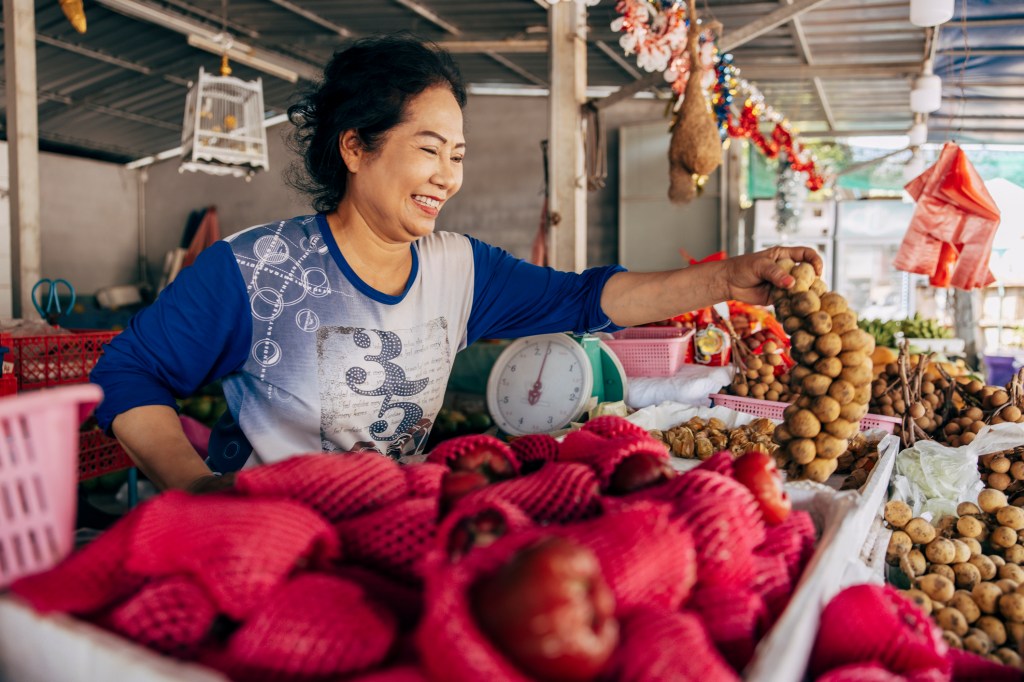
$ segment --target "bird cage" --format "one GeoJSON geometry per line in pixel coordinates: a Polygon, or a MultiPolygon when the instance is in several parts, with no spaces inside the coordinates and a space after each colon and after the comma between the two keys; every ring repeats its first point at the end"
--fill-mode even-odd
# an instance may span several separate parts
{"type": "Polygon", "coordinates": [[[200,171],[216,175],[230,175],[249,178],[258,170],[269,170],[267,141],[264,120],[262,80],[244,81],[235,77],[207,73],[201,67],[198,80],[190,89],[187,97],[182,136],[182,163],[178,170],[200,171]]]}

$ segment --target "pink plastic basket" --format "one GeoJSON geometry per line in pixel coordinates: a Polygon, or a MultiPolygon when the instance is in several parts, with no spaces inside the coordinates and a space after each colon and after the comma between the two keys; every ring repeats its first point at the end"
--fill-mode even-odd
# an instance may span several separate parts
{"type": "Polygon", "coordinates": [[[637,329],[617,331],[613,339],[604,341],[617,356],[627,376],[634,377],[659,377],[672,376],[684,363],[692,362],[692,346],[693,330],[687,331],[680,336],[655,338],[621,338],[617,335],[627,332],[636,333],[637,329]]]}
{"type": "Polygon", "coordinates": [[[0,588],[4,588],[16,578],[51,568],[72,550],[78,473],[79,403],[100,401],[102,390],[94,385],[83,384],[28,393],[0,399],[0,535],[0,588]]]}
{"type": "MultiPolygon", "coordinates": [[[[742,397],[719,393],[709,395],[713,405],[726,407],[741,412],[782,422],[784,409],[789,406],[790,403],[742,397]]],[[[894,432],[896,426],[901,420],[895,417],[873,414],[868,414],[860,421],[859,430],[881,429],[890,434],[894,432]]]]}
{"type": "Polygon", "coordinates": [[[677,338],[692,333],[692,330],[682,328],[673,326],[652,326],[650,327],[635,327],[623,329],[611,335],[616,339],[650,339],[677,338]]]}

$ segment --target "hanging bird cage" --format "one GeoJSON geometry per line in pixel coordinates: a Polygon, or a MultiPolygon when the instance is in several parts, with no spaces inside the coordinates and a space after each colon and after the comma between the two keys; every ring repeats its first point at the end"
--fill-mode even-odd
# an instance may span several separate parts
{"type": "Polygon", "coordinates": [[[227,75],[215,75],[200,68],[198,81],[190,88],[186,103],[182,137],[182,163],[178,170],[200,171],[216,175],[231,175],[248,179],[257,171],[269,169],[266,132],[264,126],[263,92],[261,79],[246,81],[227,75]]]}

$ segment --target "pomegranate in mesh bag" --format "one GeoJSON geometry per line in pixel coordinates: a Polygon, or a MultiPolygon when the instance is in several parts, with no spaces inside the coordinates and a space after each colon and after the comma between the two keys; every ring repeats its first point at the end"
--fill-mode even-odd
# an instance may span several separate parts
{"type": "Polygon", "coordinates": [[[615,438],[625,436],[637,438],[644,438],[649,437],[649,433],[641,427],[621,417],[610,415],[603,415],[590,420],[584,424],[581,430],[594,433],[605,438],[615,438]]]}
{"type": "Polygon", "coordinates": [[[698,615],[703,623],[710,638],[723,656],[734,669],[741,670],[750,662],[757,644],[768,628],[769,617],[764,601],[756,594],[742,587],[719,585],[710,585],[695,591],[686,604],[686,609],[698,615]]]}
{"type": "Polygon", "coordinates": [[[457,561],[475,547],[483,547],[510,533],[534,525],[532,520],[516,505],[502,500],[479,500],[472,498],[459,502],[440,524],[437,535],[441,548],[448,560],[457,561]]]}
{"type": "Polygon", "coordinates": [[[562,538],[548,537],[522,549],[507,563],[494,573],[483,577],[473,586],[470,597],[474,616],[481,629],[500,650],[519,668],[540,680],[568,682],[593,680],[607,663],[618,641],[618,624],[614,617],[615,599],[601,573],[601,565],[591,551],[562,538]]]}
{"type": "Polygon", "coordinates": [[[739,678],[716,650],[699,618],[695,614],[667,609],[642,607],[631,610],[621,618],[621,642],[610,663],[604,679],[620,682],[739,682],[739,678]]]}
{"type": "Polygon", "coordinates": [[[817,674],[852,663],[879,662],[889,670],[902,675],[933,669],[948,673],[950,664],[946,657],[948,649],[940,630],[928,615],[890,586],[866,585],[855,585],[839,593],[823,610],[818,634],[810,662],[810,670],[817,674]]]}
{"type": "Polygon", "coordinates": [[[493,482],[505,480],[515,477],[518,473],[518,464],[510,447],[493,436],[483,435],[474,435],[451,439],[440,444],[427,456],[427,463],[443,464],[449,469],[442,478],[440,496],[440,507],[443,511],[449,509],[454,502],[475,490],[482,488],[493,482]]]}
{"type": "Polygon", "coordinates": [[[528,474],[537,470],[547,463],[555,460],[558,456],[559,446],[558,442],[548,434],[533,434],[516,438],[510,442],[510,446],[519,464],[521,474],[528,474]]]}
{"type": "Polygon", "coordinates": [[[462,503],[479,503],[498,500],[511,503],[522,509],[530,518],[539,523],[565,523],[591,517],[598,513],[601,501],[596,474],[584,464],[555,462],[543,467],[535,473],[487,486],[468,495],[462,503]]]}

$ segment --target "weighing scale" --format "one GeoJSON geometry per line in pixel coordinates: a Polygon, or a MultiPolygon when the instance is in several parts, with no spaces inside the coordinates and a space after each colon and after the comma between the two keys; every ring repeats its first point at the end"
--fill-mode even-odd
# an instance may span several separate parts
{"type": "Polygon", "coordinates": [[[598,403],[624,400],[626,392],[626,376],[621,364],[611,349],[595,336],[574,337],[567,334],[545,334],[520,338],[512,342],[497,359],[489,375],[486,397],[491,416],[502,431],[515,436],[550,432],[563,428],[580,417],[595,397],[598,403]]]}

